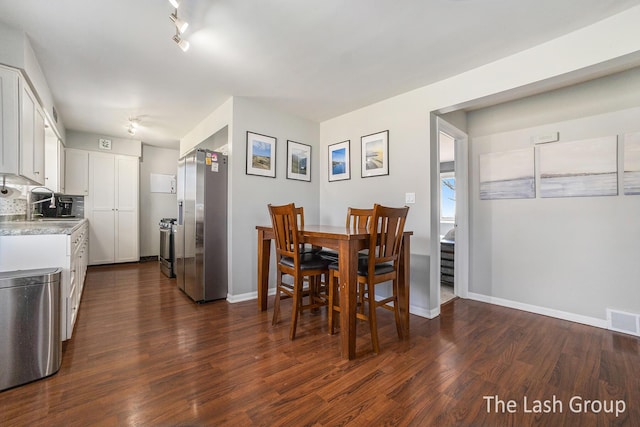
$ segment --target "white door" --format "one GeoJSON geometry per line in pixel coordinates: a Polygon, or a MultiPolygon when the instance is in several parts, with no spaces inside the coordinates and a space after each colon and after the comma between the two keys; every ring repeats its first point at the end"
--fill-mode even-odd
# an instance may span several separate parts
{"type": "Polygon", "coordinates": [[[90,264],[115,263],[115,188],[114,184],[115,176],[115,163],[113,155],[91,152],[89,156],[89,195],[87,202],[90,212],[89,216],[90,228],[90,264]]]}
{"type": "Polygon", "coordinates": [[[115,262],[139,261],[138,213],[138,190],[139,186],[138,182],[139,168],[138,157],[121,156],[116,158],[116,173],[115,177],[116,181],[116,203],[115,207],[116,211],[115,262]]]}
{"type": "Polygon", "coordinates": [[[66,194],[73,195],[89,195],[89,189],[88,166],[89,168],[88,152],[86,151],[70,149],[64,149],[65,165],[64,169],[65,173],[65,182],[66,194]]]}
{"type": "Polygon", "coordinates": [[[19,159],[20,159],[20,175],[32,180],[37,181],[34,173],[35,143],[36,102],[34,97],[26,84],[23,82],[21,92],[21,120],[20,118],[21,127],[19,159]]]}
{"type": "Polygon", "coordinates": [[[34,116],[35,117],[34,128],[33,166],[34,180],[40,184],[44,184],[45,178],[45,158],[44,149],[45,141],[45,119],[44,112],[36,102],[34,116]]]}

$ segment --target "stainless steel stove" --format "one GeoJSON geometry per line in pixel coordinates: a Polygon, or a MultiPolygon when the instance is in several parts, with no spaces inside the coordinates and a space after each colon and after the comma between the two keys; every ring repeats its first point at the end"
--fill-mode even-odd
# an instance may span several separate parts
{"type": "Polygon", "coordinates": [[[160,254],[159,258],[161,271],[167,276],[171,278],[176,277],[175,272],[175,248],[174,231],[173,227],[176,222],[176,218],[162,218],[159,224],[160,230],[160,254]]]}

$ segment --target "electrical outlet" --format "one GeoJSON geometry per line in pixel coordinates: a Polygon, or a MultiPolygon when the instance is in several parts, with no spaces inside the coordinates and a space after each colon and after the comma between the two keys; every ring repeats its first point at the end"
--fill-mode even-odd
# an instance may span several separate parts
{"type": "Polygon", "coordinates": [[[405,193],[405,203],[410,204],[414,204],[415,202],[415,193],[405,193]]]}

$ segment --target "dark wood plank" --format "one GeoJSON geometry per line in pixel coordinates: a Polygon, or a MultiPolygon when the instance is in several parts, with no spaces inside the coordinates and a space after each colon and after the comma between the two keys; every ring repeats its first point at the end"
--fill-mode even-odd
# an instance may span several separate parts
{"type": "MultiPolygon", "coordinates": [[[[163,276],[154,262],[89,268],[85,290],[73,339],[64,344],[62,366],[57,375],[0,393],[0,426],[48,425],[81,426],[158,425],[265,425],[413,425],[572,426],[597,425],[640,426],[640,339],[587,326],[459,298],[442,307],[442,316],[432,320],[411,316],[411,335],[403,341],[397,338],[392,313],[381,310],[379,315],[381,354],[373,355],[366,324],[357,322],[356,360],[343,360],[340,355],[340,337],[328,335],[326,312],[303,314],[295,341],[289,341],[287,321],[271,327],[269,312],[255,311],[255,300],[231,305],[222,300],[197,306],[175,287],[175,280],[163,276]],[[576,395],[584,399],[626,403],[625,413],[572,413],[568,402],[576,395]],[[562,413],[525,413],[523,398],[543,400],[555,397],[564,404],[562,413]],[[516,413],[488,411],[483,395],[515,400],[519,407],[516,413]]],[[[291,309],[289,299],[281,307],[285,313],[291,309]]]]}

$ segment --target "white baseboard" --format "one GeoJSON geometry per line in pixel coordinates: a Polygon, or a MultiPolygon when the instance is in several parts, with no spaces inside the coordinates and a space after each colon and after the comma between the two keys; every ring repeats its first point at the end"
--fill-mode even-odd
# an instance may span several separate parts
{"type": "MultiPolygon", "coordinates": [[[[432,310],[429,310],[422,307],[414,306],[410,306],[409,310],[410,314],[411,314],[430,319],[437,318],[440,314],[440,307],[432,310]]],[[[257,291],[236,295],[227,294],[227,302],[232,303],[237,303],[257,299],[257,291]]],[[[268,294],[269,296],[275,295],[275,288],[270,288],[268,294]]],[[[376,296],[382,299],[382,296],[376,296]]]]}
{"type": "MultiPolygon", "coordinates": [[[[242,294],[236,295],[227,294],[227,301],[230,303],[235,303],[247,301],[251,300],[255,300],[258,298],[257,291],[246,293],[242,294]]],[[[275,295],[275,288],[269,288],[268,295],[275,295]]]]}
{"type": "Polygon", "coordinates": [[[409,310],[410,314],[411,314],[430,319],[434,319],[440,315],[440,307],[437,308],[432,310],[429,310],[423,307],[413,306],[411,304],[409,310]]]}
{"type": "Polygon", "coordinates": [[[607,320],[585,316],[573,313],[553,309],[504,299],[470,292],[468,294],[468,299],[497,305],[529,312],[574,322],[596,327],[607,329],[607,320]]]}

